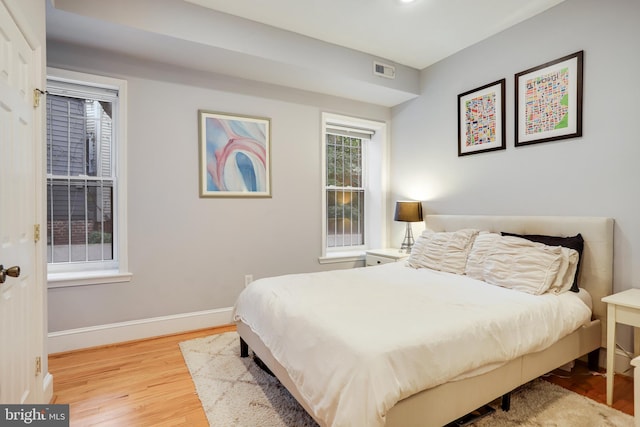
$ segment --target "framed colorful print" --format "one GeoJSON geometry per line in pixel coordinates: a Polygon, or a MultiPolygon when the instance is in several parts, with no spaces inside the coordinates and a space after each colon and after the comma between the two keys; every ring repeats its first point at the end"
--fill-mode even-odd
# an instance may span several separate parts
{"type": "Polygon", "coordinates": [[[458,156],[462,156],[482,152],[505,149],[505,78],[497,81],[458,95],[458,156]]]}
{"type": "Polygon", "coordinates": [[[199,110],[199,131],[200,197],[271,197],[270,176],[270,120],[266,118],[250,117],[205,111],[199,110]]]}
{"type": "Polygon", "coordinates": [[[583,70],[583,51],[574,53],[531,69],[515,74],[515,146],[527,145],[582,136],[583,70]]]}

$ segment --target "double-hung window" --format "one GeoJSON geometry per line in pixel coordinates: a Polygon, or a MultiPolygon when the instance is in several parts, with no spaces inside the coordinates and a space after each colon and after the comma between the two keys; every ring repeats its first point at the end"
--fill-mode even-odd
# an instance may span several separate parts
{"type": "Polygon", "coordinates": [[[131,276],[126,272],[126,217],[123,207],[125,190],[124,169],[124,107],[123,98],[125,86],[123,81],[59,70],[50,70],[47,82],[46,117],[47,175],[47,254],[49,286],[60,286],[125,281],[131,276]]]}
{"type": "Polygon", "coordinates": [[[386,127],[383,123],[326,113],[323,116],[323,255],[321,262],[341,261],[347,259],[361,257],[367,248],[380,246],[385,234],[383,229],[384,205],[383,193],[386,174],[383,160],[384,156],[386,127]]]}

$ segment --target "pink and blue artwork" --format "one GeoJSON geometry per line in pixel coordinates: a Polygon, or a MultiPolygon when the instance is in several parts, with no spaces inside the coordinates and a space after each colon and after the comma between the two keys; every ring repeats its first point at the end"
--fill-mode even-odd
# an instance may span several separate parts
{"type": "Polygon", "coordinates": [[[231,197],[236,196],[259,197],[270,197],[270,162],[269,155],[270,119],[236,116],[200,111],[200,151],[201,197],[231,197]]]}

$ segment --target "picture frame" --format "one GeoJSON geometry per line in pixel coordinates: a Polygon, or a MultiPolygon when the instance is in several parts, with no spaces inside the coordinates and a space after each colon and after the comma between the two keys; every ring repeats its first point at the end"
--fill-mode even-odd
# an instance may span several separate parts
{"type": "Polygon", "coordinates": [[[515,146],[520,146],[578,137],[582,136],[583,78],[583,61],[584,51],[579,51],[574,53],[515,74],[515,146]]]}
{"type": "Polygon", "coordinates": [[[270,119],[266,118],[199,110],[198,115],[199,139],[199,175],[200,197],[271,197],[270,160],[270,134],[271,126],[270,119]]]}
{"type": "Polygon", "coordinates": [[[505,78],[496,81],[458,95],[458,157],[496,150],[502,150],[506,148],[505,137],[506,132],[505,115],[505,78]]]}

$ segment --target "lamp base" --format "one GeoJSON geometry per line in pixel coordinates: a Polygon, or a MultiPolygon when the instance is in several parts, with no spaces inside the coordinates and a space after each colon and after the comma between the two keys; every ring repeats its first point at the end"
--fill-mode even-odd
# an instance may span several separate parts
{"type": "Polygon", "coordinates": [[[407,221],[405,236],[400,249],[401,252],[410,253],[413,245],[414,244],[414,240],[411,223],[407,221]]]}

